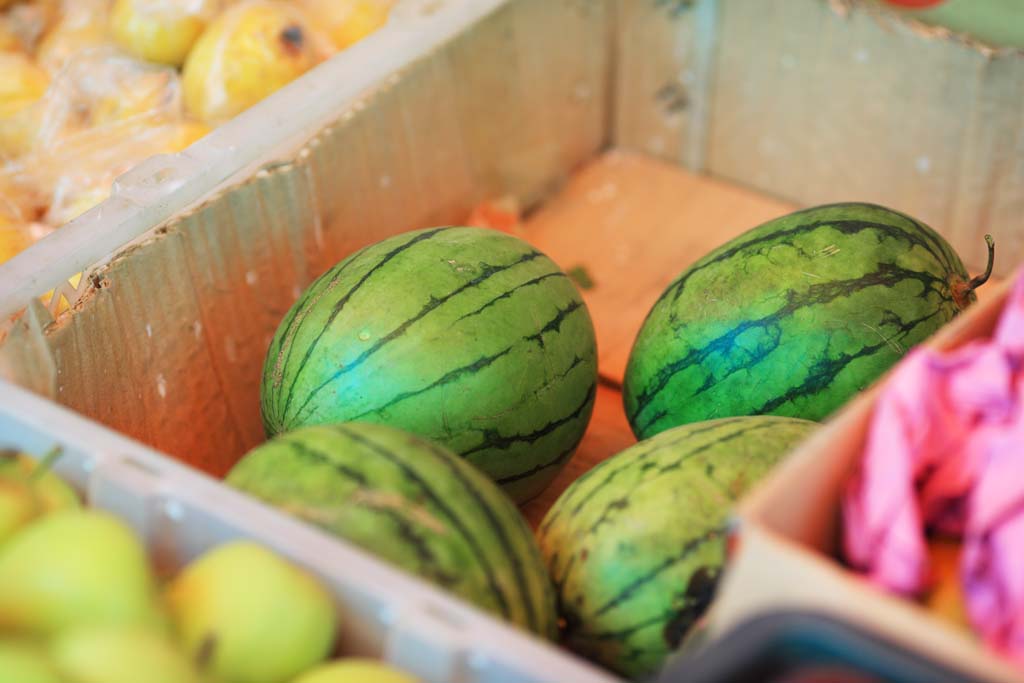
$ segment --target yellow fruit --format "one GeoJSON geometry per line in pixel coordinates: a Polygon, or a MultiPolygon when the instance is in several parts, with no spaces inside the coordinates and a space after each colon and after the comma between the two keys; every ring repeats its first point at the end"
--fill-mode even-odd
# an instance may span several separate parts
{"type": "Polygon", "coordinates": [[[192,46],[205,27],[209,18],[216,12],[213,3],[191,0],[115,0],[111,18],[111,31],[116,42],[129,53],[149,61],[176,66],[183,64],[192,46]]]}
{"type": "Polygon", "coordinates": [[[105,4],[99,0],[70,0],[64,4],[64,15],[43,38],[38,47],[36,54],[37,63],[52,74],[60,70],[69,58],[87,49],[111,43],[107,28],[105,4]]]}
{"type": "Polygon", "coordinates": [[[294,683],[417,683],[417,679],[405,673],[376,660],[355,658],[336,661],[319,667],[305,673],[293,681],[294,683]]]}
{"type": "Polygon", "coordinates": [[[25,226],[0,213],[0,264],[5,262],[31,245],[32,241],[25,226]]]}
{"type": "Polygon", "coordinates": [[[60,14],[60,0],[33,0],[35,1],[18,3],[5,12],[0,12],[0,50],[17,50],[33,54],[40,38],[58,18],[60,14]]]}
{"type": "Polygon", "coordinates": [[[174,152],[181,151],[209,133],[212,129],[205,124],[199,122],[189,121],[185,121],[175,124],[175,135],[172,139],[171,148],[167,151],[174,152]]]}
{"type": "Polygon", "coordinates": [[[45,92],[49,83],[49,76],[45,71],[37,66],[23,53],[15,52],[0,52],[0,118],[7,118],[39,100],[45,92]]]}
{"type": "Polygon", "coordinates": [[[88,116],[88,126],[102,126],[130,119],[145,118],[154,120],[176,118],[180,111],[179,84],[177,74],[171,69],[136,70],[129,68],[123,69],[109,69],[110,87],[101,92],[87,93],[94,96],[88,116]]]}
{"type": "Polygon", "coordinates": [[[321,52],[305,18],[296,8],[281,2],[256,0],[232,7],[211,23],[196,43],[186,61],[183,72],[185,106],[196,118],[211,123],[223,121],[241,112],[302,74],[320,61],[321,52]]]}
{"type": "Polygon", "coordinates": [[[366,37],[384,25],[394,4],[394,0],[304,0],[304,5],[317,26],[323,29],[337,49],[343,49],[366,37]]]}
{"type": "Polygon", "coordinates": [[[39,112],[35,106],[46,92],[49,83],[49,75],[42,69],[37,66],[25,55],[19,52],[0,52],[0,158],[11,158],[26,153],[31,146],[38,128],[39,112]]]}

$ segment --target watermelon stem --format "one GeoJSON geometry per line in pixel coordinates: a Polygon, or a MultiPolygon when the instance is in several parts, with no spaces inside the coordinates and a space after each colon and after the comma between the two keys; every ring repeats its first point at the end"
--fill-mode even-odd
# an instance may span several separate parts
{"type": "Polygon", "coordinates": [[[984,273],[971,279],[967,288],[968,292],[972,291],[984,284],[989,280],[993,269],[995,248],[994,240],[990,234],[986,234],[984,238],[987,244],[988,250],[988,259],[986,269],[984,273]]]}

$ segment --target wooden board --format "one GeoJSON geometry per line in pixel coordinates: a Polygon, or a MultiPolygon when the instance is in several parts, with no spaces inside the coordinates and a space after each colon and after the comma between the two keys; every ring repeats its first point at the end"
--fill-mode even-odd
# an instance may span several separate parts
{"type": "Polygon", "coordinates": [[[632,342],[645,316],[664,288],[687,266],[726,241],[763,222],[794,210],[795,206],[634,153],[615,151],[607,153],[577,173],[562,191],[538,210],[526,223],[524,237],[554,259],[566,271],[582,265],[594,282],[594,288],[583,292],[597,331],[600,372],[607,378],[621,383],[632,342]]]}

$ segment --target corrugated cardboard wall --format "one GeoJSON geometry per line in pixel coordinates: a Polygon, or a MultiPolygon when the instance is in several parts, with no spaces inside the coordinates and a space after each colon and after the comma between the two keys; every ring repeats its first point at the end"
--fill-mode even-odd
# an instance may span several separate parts
{"type": "Polygon", "coordinates": [[[621,32],[616,141],[804,205],[844,200],[874,201],[913,214],[942,232],[974,270],[985,266],[985,232],[997,239],[997,273],[1008,274],[1024,254],[1024,54],[986,55],[972,47],[946,39],[925,36],[859,3],[821,0],[706,0],[666,2],[620,0],[621,32]],[[708,125],[694,129],[693,118],[704,116],[708,125]]]}
{"type": "Polygon", "coordinates": [[[318,136],[292,163],[274,165],[169,225],[151,241],[125,252],[103,271],[103,285],[47,332],[55,367],[57,399],[76,410],[214,474],[223,474],[247,449],[264,440],[258,405],[260,376],[265,350],[280,319],[313,278],[351,251],[393,233],[463,220],[477,200],[510,192],[528,204],[537,201],[604,145],[606,129],[609,13],[603,3],[520,0],[505,7],[436,54],[411,66],[318,136]]]}

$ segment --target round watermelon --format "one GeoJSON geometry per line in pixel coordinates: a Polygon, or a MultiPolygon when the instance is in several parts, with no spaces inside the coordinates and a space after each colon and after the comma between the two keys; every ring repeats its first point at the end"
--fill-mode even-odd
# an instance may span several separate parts
{"type": "Polygon", "coordinates": [[[503,232],[473,228],[436,228],[397,235],[363,249],[336,265],[311,285],[285,317],[270,346],[261,384],[261,410],[268,436],[306,425],[359,421],[382,423],[422,435],[457,452],[493,478],[516,502],[525,501],[540,492],[570,458],[583,435],[592,411],[596,388],[596,347],[593,324],[576,288],[555,263],[527,243],[503,232]]]}
{"type": "Polygon", "coordinates": [[[755,416],[722,419],[677,427],[635,445],[596,466],[567,489],[552,507],[539,528],[539,539],[557,594],[565,642],[575,651],[633,679],[655,673],[712,601],[725,556],[725,523],[736,500],[819,425],[812,422],[784,417],[755,416]]]}
{"type": "Polygon", "coordinates": [[[452,452],[419,437],[388,427],[365,422],[324,426],[310,426],[283,434],[248,452],[228,474],[227,483],[322,528],[513,623],[545,637],[553,636],[556,629],[554,594],[533,536],[518,510],[492,481],[452,452]]]}

